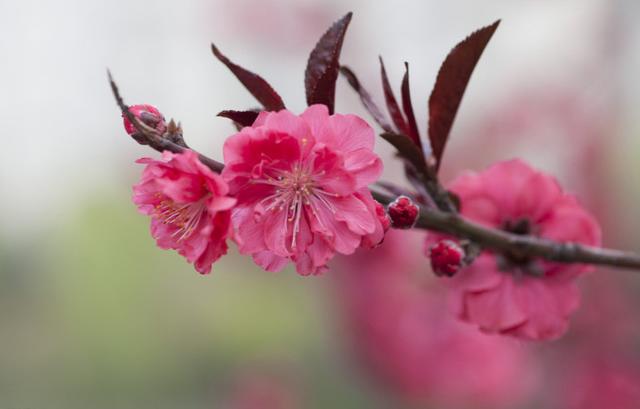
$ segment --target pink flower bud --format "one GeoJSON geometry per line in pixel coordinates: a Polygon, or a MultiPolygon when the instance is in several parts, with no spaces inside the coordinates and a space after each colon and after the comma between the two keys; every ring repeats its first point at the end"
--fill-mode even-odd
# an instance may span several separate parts
{"type": "Polygon", "coordinates": [[[386,232],[390,229],[391,225],[391,221],[383,205],[378,202],[374,200],[375,208],[375,215],[379,223],[379,225],[373,233],[363,237],[361,245],[365,248],[374,248],[380,245],[384,240],[386,232]]]}
{"type": "Polygon", "coordinates": [[[389,216],[382,205],[378,202],[376,200],[375,205],[376,215],[382,226],[383,230],[383,232],[387,232],[391,226],[391,221],[389,216]]]}
{"type": "MultiPolygon", "coordinates": [[[[164,117],[159,111],[158,109],[151,105],[145,104],[130,106],[129,111],[139,120],[143,123],[155,129],[160,133],[163,134],[166,129],[166,125],[164,117]]],[[[125,129],[128,134],[131,135],[138,133],[137,129],[135,127],[123,113],[123,120],[125,129]]]]}
{"type": "Polygon", "coordinates": [[[393,227],[399,229],[409,229],[413,227],[417,221],[420,209],[408,196],[399,196],[396,200],[389,204],[387,210],[393,227]]]}
{"type": "Polygon", "coordinates": [[[465,252],[457,243],[451,240],[441,240],[433,245],[430,250],[430,259],[433,272],[438,276],[445,276],[452,277],[457,273],[464,264],[465,252]]]}

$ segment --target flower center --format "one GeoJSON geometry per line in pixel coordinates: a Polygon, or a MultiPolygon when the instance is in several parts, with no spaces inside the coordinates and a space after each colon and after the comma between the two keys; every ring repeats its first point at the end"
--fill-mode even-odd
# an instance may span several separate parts
{"type": "Polygon", "coordinates": [[[508,220],[503,223],[502,229],[508,232],[518,235],[526,235],[530,234],[532,230],[532,226],[530,220],[526,218],[522,218],[515,220],[508,220]]]}
{"type": "Polygon", "coordinates": [[[286,211],[283,227],[287,233],[291,231],[291,248],[295,249],[297,245],[297,237],[300,232],[300,225],[305,209],[309,209],[322,227],[326,229],[322,222],[321,212],[327,210],[332,213],[337,212],[330,199],[339,195],[325,190],[316,182],[315,177],[323,175],[324,171],[316,172],[299,162],[294,164],[289,170],[271,169],[271,174],[262,179],[254,180],[254,183],[268,184],[274,187],[274,193],[261,200],[260,204],[264,205],[266,211],[286,211]]]}
{"type": "MultiPolygon", "coordinates": [[[[540,276],[544,275],[544,272],[536,260],[526,255],[521,254],[517,252],[509,252],[498,255],[498,264],[500,269],[504,271],[510,271],[519,274],[523,274],[536,276],[540,276]]],[[[533,234],[535,229],[531,222],[527,217],[514,220],[507,220],[502,225],[502,230],[518,235],[526,235],[533,234]]]]}
{"type": "Polygon", "coordinates": [[[159,203],[155,205],[155,209],[154,216],[163,222],[163,224],[170,225],[176,229],[171,235],[175,239],[180,242],[190,237],[200,223],[206,213],[206,203],[207,195],[196,202],[188,203],[177,203],[165,197],[159,203]]]}

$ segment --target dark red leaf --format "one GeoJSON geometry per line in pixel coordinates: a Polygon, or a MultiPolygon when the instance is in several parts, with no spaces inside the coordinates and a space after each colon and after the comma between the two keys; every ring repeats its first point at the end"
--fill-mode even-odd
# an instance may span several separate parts
{"type": "Polygon", "coordinates": [[[284,102],[278,93],[270,86],[268,82],[258,75],[249,71],[230,61],[226,56],[222,54],[214,44],[211,44],[212,51],[215,57],[229,68],[232,72],[245,87],[264,107],[267,111],[277,111],[285,108],[284,102]]]}
{"type": "Polygon", "coordinates": [[[389,82],[388,78],[382,57],[379,57],[380,62],[382,83],[387,108],[394,123],[399,132],[408,135],[409,133],[407,124],[401,111],[389,82]]]}
{"type": "Polygon", "coordinates": [[[358,94],[365,108],[373,118],[381,127],[384,130],[388,132],[394,132],[393,128],[377,105],[376,105],[368,91],[362,87],[355,74],[347,66],[341,66],[340,71],[347,80],[351,86],[358,94]]]}
{"type": "Polygon", "coordinates": [[[242,126],[252,126],[259,114],[259,111],[246,111],[228,110],[224,110],[217,114],[217,116],[227,118],[242,126]]]}
{"type": "Polygon", "coordinates": [[[420,148],[410,139],[405,135],[396,133],[384,132],[380,136],[396,148],[400,157],[404,159],[416,169],[416,170],[421,171],[426,167],[424,156],[420,148]]]}
{"type": "Polygon", "coordinates": [[[454,120],[471,75],[486,46],[500,23],[499,19],[494,24],[480,29],[473,33],[453,48],[443,63],[439,71],[434,88],[429,99],[429,116],[428,133],[432,151],[436,164],[436,170],[440,165],[442,156],[454,120]]]}
{"type": "Polygon", "coordinates": [[[405,62],[405,73],[402,81],[401,90],[402,102],[403,110],[405,114],[407,121],[407,126],[408,136],[421,148],[421,143],[418,129],[417,125],[411,100],[410,92],[409,79],[409,67],[407,62],[405,62]]]}
{"type": "Polygon", "coordinates": [[[332,25],[322,36],[311,53],[309,57],[305,73],[305,79],[306,97],[308,105],[319,104],[323,104],[327,106],[331,114],[334,110],[336,82],[339,70],[339,59],[345,34],[352,17],[352,13],[350,12],[332,25]]]}

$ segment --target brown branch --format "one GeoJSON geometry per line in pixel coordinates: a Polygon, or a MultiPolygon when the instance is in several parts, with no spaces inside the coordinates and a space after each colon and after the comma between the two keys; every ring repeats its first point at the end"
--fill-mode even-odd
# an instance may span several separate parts
{"type": "MultiPolygon", "coordinates": [[[[562,243],[527,235],[518,235],[497,229],[486,227],[463,218],[459,214],[434,208],[426,208],[422,207],[416,227],[452,235],[459,238],[469,240],[485,249],[522,256],[540,257],[547,260],[565,263],[578,263],[613,266],[623,268],[640,270],[640,254],[624,251],[586,246],[575,243],[562,243]]],[[[168,150],[175,153],[181,153],[185,148],[166,139],[154,129],[137,120],[131,113],[123,102],[116,85],[109,72],[109,79],[114,96],[122,112],[131,122],[138,131],[134,137],[139,143],[146,144],[158,151],[168,150]]],[[[224,165],[199,153],[200,161],[214,171],[219,173],[223,169],[224,165]]],[[[388,204],[395,200],[394,196],[371,190],[374,198],[382,204],[388,204]]]]}
{"type": "MultiPolygon", "coordinates": [[[[175,153],[182,153],[186,148],[177,144],[160,134],[154,129],[140,121],[129,111],[129,107],[125,104],[114,81],[110,71],[107,71],[110,86],[117,103],[123,114],[134,126],[138,132],[132,136],[138,143],[147,145],[159,152],[168,151],[175,153]]],[[[220,173],[225,165],[201,154],[199,154],[200,161],[215,172],[220,173]]]]}
{"type": "MultiPolygon", "coordinates": [[[[485,249],[506,253],[543,258],[547,260],[565,263],[579,263],[599,265],[606,265],[631,269],[640,269],[640,254],[612,249],[601,248],[566,242],[557,242],[528,235],[517,235],[502,230],[486,227],[463,218],[457,214],[450,213],[430,208],[422,209],[416,227],[440,232],[452,235],[462,239],[467,239],[479,245],[485,249]]],[[[396,198],[377,192],[372,192],[375,199],[384,204],[390,203],[396,198]]]]}

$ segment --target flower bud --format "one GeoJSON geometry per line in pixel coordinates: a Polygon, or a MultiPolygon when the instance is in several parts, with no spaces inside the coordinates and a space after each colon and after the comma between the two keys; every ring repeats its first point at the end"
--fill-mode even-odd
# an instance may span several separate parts
{"type": "Polygon", "coordinates": [[[384,240],[385,235],[391,226],[391,222],[389,217],[383,205],[376,201],[375,202],[375,215],[379,222],[382,228],[382,231],[377,231],[372,234],[365,236],[362,241],[361,245],[365,248],[374,248],[381,244],[384,240]]]}
{"type": "MultiPolygon", "coordinates": [[[[166,129],[166,125],[164,117],[159,111],[158,109],[151,105],[144,104],[129,106],[129,111],[140,121],[146,125],[157,130],[162,135],[166,129]]],[[[133,135],[139,133],[133,124],[123,113],[123,121],[126,132],[130,135],[133,135]]]]}
{"type": "Polygon", "coordinates": [[[465,252],[462,247],[452,240],[441,240],[433,245],[430,250],[430,256],[432,271],[438,276],[445,276],[452,277],[457,273],[464,264],[465,252]]]}
{"type": "Polygon", "coordinates": [[[388,205],[387,211],[389,215],[393,227],[399,229],[409,229],[414,226],[418,218],[420,209],[408,196],[399,196],[398,198],[388,205]]]}
{"type": "Polygon", "coordinates": [[[376,216],[380,222],[385,233],[388,231],[391,226],[391,221],[388,214],[387,213],[384,208],[383,205],[376,201],[375,203],[376,207],[376,216]]]}

